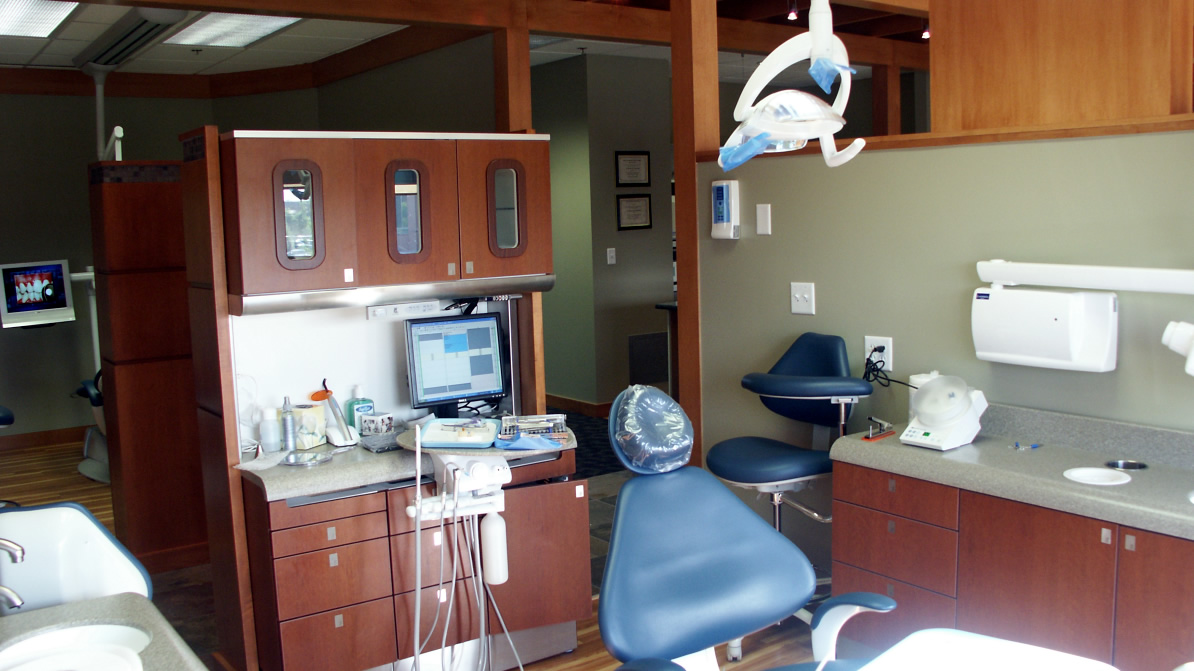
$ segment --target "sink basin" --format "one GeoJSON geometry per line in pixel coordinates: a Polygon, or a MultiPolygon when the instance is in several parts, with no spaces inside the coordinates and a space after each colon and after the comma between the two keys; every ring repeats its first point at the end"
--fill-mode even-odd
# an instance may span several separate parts
{"type": "Polygon", "coordinates": [[[1086,484],[1106,486],[1123,484],[1131,481],[1131,476],[1125,472],[1108,468],[1096,467],[1085,467],[1083,468],[1072,468],[1065,471],[1063,475],[1068,479],[1086,484]]]}
{"type": "Polygon", "coordinates": [[[64,669],[75,671],[139,671],[142,667],[138,653],[147,647],[151,639],[150,635],[139,628],[115,624],[95,624],[48,630],[0,650],[0,671],[48,671],[64,669]]]}
{"type": "Polygon", "coordinates": [[[150,579],[144,568],[89,511],[74,502],[40,506],[0,508],[0,537],[16,543],[24,548],[24,562],[13,563],[8,554],[0,551],[0,583],[17,593],[26,603],[19,609],[10,609],[6,602],[0,602],[0,616],[20,613],[70,602],[128,592],[152,597],[150,579]]]}

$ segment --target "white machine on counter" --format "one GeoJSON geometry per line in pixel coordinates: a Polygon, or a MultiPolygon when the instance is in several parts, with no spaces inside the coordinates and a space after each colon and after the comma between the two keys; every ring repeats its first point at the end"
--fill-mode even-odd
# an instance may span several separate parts
{"type": "Polygon", "coordinates": [[[900,437],[901,443],[944,451],[953,449],[972,442],[981,427],[979,420],[989,405],[982,391],[969,388],[962,378],[955,376],[938,376],[928,381],[917,390],[912,398],[912,405],[915,416],[900,437]]]}

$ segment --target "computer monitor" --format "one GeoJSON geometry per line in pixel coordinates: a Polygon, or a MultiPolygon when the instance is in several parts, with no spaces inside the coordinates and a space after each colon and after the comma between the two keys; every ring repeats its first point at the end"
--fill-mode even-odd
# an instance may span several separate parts
{"type": "Polygon", "coordinates": [[[0,322],[4,328],[40,325],[74,320],[75,316],[72,298],[69,266],[66,260],[28,263],[0,264],[0,288],[3,294],[3,300],[0,304],[0,322]]]}
{"type": "Polygon", "coordinates": [[[412,408],[432,408],[438,417],[456,417],[459,401],[502,398],[510,394],[509,358],[505,348],[499,312],[479,314],[415,319],[406,321],[407,365],[412,408]]]}

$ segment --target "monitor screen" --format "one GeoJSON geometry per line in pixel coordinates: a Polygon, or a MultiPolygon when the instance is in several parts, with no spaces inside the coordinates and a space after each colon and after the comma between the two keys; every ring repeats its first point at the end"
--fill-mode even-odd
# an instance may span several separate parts
{"type": "Polygon", "coordinates": [[[406,324],[407,363],[413,409],[448,405],[435,411],[438,416],[450,416],[460,400],[506,397],[509,393],[507,363],[502,337],[499,313],[480,314],[408,320],[406,324]]]}
{"type": "Polygon", "coordinates": [[[75,320],[75,315],[72,301],[69,268],[66,260],[0,265],[0,284],[3,294],[3,301],[0,305],[0,321],[4,327],[29,326],[75,320]]]}

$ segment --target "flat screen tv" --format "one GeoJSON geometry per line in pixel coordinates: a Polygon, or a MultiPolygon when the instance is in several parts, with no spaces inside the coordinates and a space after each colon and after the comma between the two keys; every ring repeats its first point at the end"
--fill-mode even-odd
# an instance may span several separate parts
{"type": "Polygon", "coordinates": [[[70,273],[67,260],[29,263],[0,264],[0,289],[3,293],[3,301],[0,305],[0,321],[4,328],[41,325],[74,320],[75,316],[72,298],[70,273]]]}

